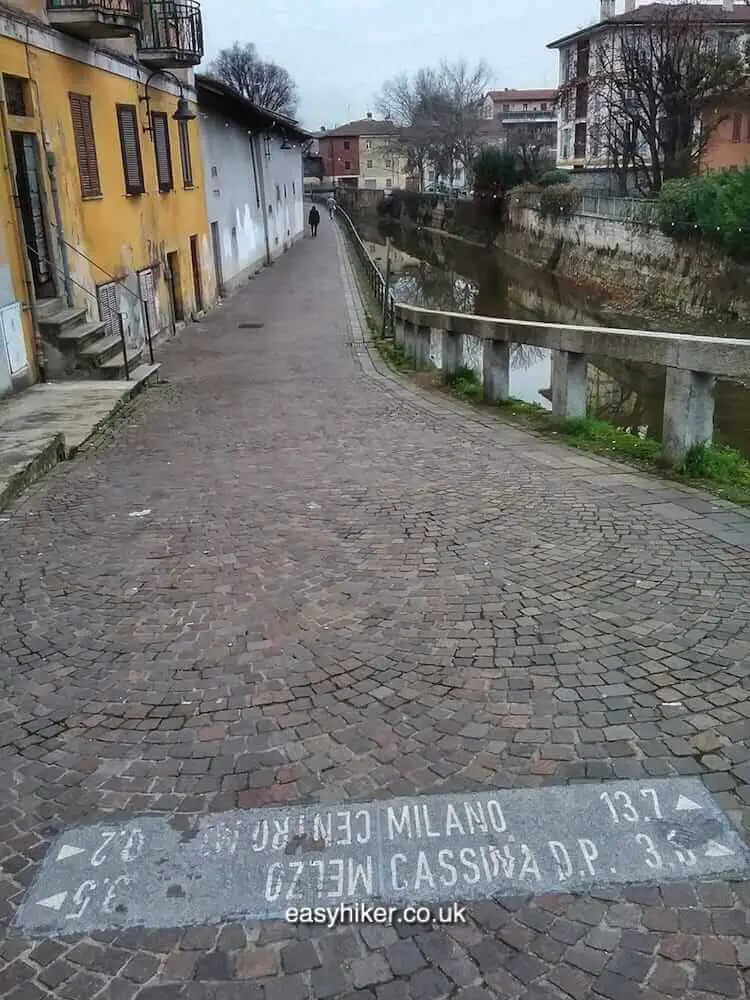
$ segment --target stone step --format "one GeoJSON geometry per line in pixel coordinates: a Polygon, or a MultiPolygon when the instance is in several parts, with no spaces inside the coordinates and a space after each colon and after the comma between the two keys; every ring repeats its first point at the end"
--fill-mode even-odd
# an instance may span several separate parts
{"type": "Polygon", "coordinates": [[[93,321],[88,323],[81,323],[76,326],[65,329],[57,338],[59,345],[65,349],[71,349],[78,353],[82,353],[89,346],[101,338],[106,324],[102,321],[93,321]]]}
{"type": "MultiPolygon", "coordinates": [[[[125,380],[125,369],[121,351],[97,366],[96,372],[105,378],[110,379],[125,380]]],[[[140,366],[143,359],[143,350],[128,355],[128,361],[129,371],[132,379],[133,372],[140,366]]]]}
{"type": "Polygon", "coordinates": [[[56,337],[60,337],[64,333],[76,326],[86,322],[86,309],[83,307],[74,307],[70,308],[66,307],[50,314],[44,318],[40,320],[40,327],[43,327],[45,331],[56,337]]]}
{"type": "Polygon", "coordinates": [[[39,299],[36,305],[37,315],[41,321],[67,307],[63,298],[50,298],[48,299],[39,299]]]}
{"type": "Polygon", "coordinates": [[[122,346],[121,337],[114,335],[108,336],[92,340],[84,347],[78,351],[79,356],[83,359],[98,367],[112,358],[118,358],[122,361],[122,346]]]}

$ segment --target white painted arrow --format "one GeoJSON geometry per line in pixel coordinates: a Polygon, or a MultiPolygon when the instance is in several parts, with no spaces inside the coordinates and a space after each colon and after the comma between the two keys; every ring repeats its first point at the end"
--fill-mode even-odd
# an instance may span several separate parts
{"type": "Polygon", "coordinates": [[[678,811],[693,811],[702,809],[701,805],[683,795],[680,795],[675,808],[678,811]]]}
{"type": "Polygon", "coordinates": [[[60,910],[66,899],[68,894],[66,890],[41,900],[36,901],[38,905],[55,910],[60,910]]]}
{"type": "Polygon", "coordinates": [[[733,850],[712,840],[706,849],[705,856],[710,857],[722,857],[732,855],[735,853],[733,850]]]}
{"type": "Polygon", "coordinates": [[[64,844],[58,853],[56,860],[59,861],[79,854],[84,853],[84,849],[70,845],[64,844]]]}

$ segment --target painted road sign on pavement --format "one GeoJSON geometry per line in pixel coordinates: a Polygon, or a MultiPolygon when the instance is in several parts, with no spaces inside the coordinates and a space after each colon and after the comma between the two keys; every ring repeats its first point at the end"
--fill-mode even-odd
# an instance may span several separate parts
{"type": "Polygon", "coordinates": [[[750,871],[750,851],[697,777],[581,784],[530,790],[501,790],[356,803],[233,811],[196,817],[194,823],[154,816],[70,829],[52,846],[14,921],[27,933],[68,934],[128,926],[159,928],[237,920],[283,918],[288,909],[376,902],[385,905],[444,903],[515,894],[581,891],[602,885],[670,881],[750,871]]]}

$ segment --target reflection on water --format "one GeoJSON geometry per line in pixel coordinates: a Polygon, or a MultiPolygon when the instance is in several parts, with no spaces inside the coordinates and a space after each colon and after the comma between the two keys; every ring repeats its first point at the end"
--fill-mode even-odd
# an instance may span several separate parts
{"type": "MultiPolygon", "coordinates": [[[[396,300],[443,311],[471,313],[477,315],[487,315],[482,303],[481,289],[497,287],[490,282],[468,279],[445,267],[437,267],[423,261],[419,265],[404,268],[402,273],[395,278],[393,287],[396,300]]],[[[540,404],[549,410],[551,403],[539,392],[550,385],[551,371],[551,355],[549,350],[527,345],[511,345],[510,391],[513,397],[540,404]]],[[[467,365],[480,375],[482,362],[477,350],[475,356],[467,355],[470,342],[463,348],[467,365]]]]}
{"type": "MultiPolygon", "coordinates": [[[[570,283],[527,265],[510,256],[443,237],[435,233],[402,228],[389,222],[360,220],[357,225],[364,239],[379,246],[383,257],[386,235],[405,256],[393,283],[395,299],[428,308],[490,316],[594,326],[647,328],[643,321],[609,313],[605,301],[595,299],[570,283]]],[[[665,368],[598,357],[589,366],[588,402],[591,414],[628,428],[647,428],[648,436],[661,437],[665,378],[665,368]]],[[[715,423],[717,439],[734,446],[750,457],[750,391],[741,383],[717,381],[715,423]]],[[[550,386],[551,362],[549,350],[513,345],[511,367],[511,395],[549,408],[549,401],[539,393],[550,386]]],[[[679,330],[711,335],[705,320],[699,325],[683,323],[679,330]]],[[[738,377],[750,386],[750,374],[738,373],[738,377]]],[[[732,330],[729,336],[746,336],[746,330],[732,330]]],[[[471,367],[478,368],[478,358],[470,357],[471,367]]],[[[728,335],[725,329],[715,335],[728,335]]]]}

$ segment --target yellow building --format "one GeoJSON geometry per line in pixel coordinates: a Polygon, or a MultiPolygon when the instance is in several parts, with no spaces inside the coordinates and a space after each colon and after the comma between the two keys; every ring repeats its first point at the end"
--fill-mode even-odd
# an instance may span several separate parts
{"type": "Polygon", "coordinates": [[[0,143],[4,169],[0,178],[0,341],[0,394],[41,374],[56,375],[85,367],[101,377],[123,375],[122,338],[127,344],[129,370],[149,359],[148,340],[206,308],[215,292],[192,69],[203,56],[201,15],[197,0],[12,0],[0,15],[0,59],[2,90],[0,143]]]}

